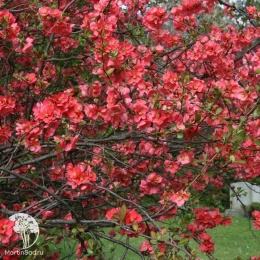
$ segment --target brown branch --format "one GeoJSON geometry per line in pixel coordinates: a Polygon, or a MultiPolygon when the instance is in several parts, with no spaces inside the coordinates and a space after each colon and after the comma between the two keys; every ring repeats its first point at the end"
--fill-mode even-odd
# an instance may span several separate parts
{"type": "Polygon", "coordinates": [[[9,169],[4,168],[0,168],[0,171],[3,171],[8,173],[18,178],[19,179],[24,181],[47,193],[53,197],[55,199],[69,211],[70,211],[78,223],[80,223],[80,220],[77,213],[76,214],[75,210],[70,207],[67,202],[66,202],[59,197],[59,196],[52,192],[48,189],[47,188],[40,185],[34,182],[30,179],[22,175],[9,170],[9,169]]]}

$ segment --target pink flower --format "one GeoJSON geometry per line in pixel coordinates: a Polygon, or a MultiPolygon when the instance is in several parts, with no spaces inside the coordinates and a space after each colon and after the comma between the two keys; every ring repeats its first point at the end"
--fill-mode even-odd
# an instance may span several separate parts
{"type": "Polygon", "coordinates": [[[65,136],[66,137],[60,136],[54,136],[54,140],[57,144],[57,147],[63,151],[70,151],[70,150],[75,148],[76,147],[76,143],[78,139],[78,135],[77,135],[73,137],[65,136]]]}
{"type": "Polygon", "coordinates": [[[110,210],[106,213],[106,217],[108,220],[115,219],[117,221],[121,220],[120,219],[119,212],[120,214],[120,208],[114,208],[110,210]]]}
{"type": "Polygon", "coordinates": [[[151,255],[154,253],[154,249],[152,245],[151,246],[150,242],[146,241],[147,242],[143,242],[140,247],[140,251],[143,252],[145,252],[151,255]]]}
{"type": "Polygon", "coordinates": [[[87,189],[89,186],[89,184],[85,184],[83,183],[90,182],[95,182],[96,180],[96,174],[92,171],[90,166],[83,163],[79,163],[78,165],[74,166],[70,163],[67,168],[67,175],[66,173],[67,179],[67,183],[73,188],[71,189],[76,189],[77,187],[81,185],[80,189],[83,190],[87,189]]]}
{"type": "Polygon", "coordinates": [[[137,223],[141,221],[142,221],[142,216],[139,214],[133,209],[134,210],[128,210],[125,217],[125,224],[128,224],[137,223]]]}
{"type": "Polygon", "coordinates": [[[165,21],[167,21],[167,14],[164,8],[162,7],[153,7],[147,11],[144,18],[143,19],[143,23],[145,26],[146,27],[151,30],[155,30],[160,29],[165,21]]]}
{"type": "Polygon", "coordinates": [[[256,229],[260,230],[260,211],[255,210],[255,211],[252,212],[252,216],[256,219],[255,220],[253,224],[256,229]]]}
{"type": "Polygon", "coordinates": [[[165,167],[165,171],[168,172],[169,172],[173,175],[178,171],[179,167],[179,163],[174,161],[166,160],[164,162],[165,167]]]}
{"type": "Polygon", "coordinates": [[[13,228],[15,224],[15,222],[8,219],[3,219],[5,218],[1,219],[0,220],[0,241],[3,245],[7,245],[14,241],[16,241],[18,239],[18,235],[13,231],[13,228]]]}
{"type": "Polygon", "coordinates": [[[42,221],[45,221],[48,217],[52,217],[54,215],[54,211],[52,211],[46,210],[47,211],[44,210],[41,212],[42,216],[42,221]]]}
{"type": "Polygon", "coordinates": [[[192,151],[181,151],[179,155],[177,157],[177,161],[181,164],[183,165],[188,164],[191,162],[194,157],[194,152],[192,151]]]}
{"type": "Polygon", "coordinates": [[[174,193],[174,194],[170,196],[170,200],[176,203],[178,205],[176,206],[180,206],[184,205],[184,204],[188,199],[190,195],[189,193],[185,193],[185,192],[180,191],[176,193],[174,193]]]}

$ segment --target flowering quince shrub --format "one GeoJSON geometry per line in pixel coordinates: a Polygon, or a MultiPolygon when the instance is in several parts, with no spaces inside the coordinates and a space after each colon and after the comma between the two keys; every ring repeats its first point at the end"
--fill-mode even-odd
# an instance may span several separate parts
{"type": "MultiPolygon", "coordinates": [[[[259,176],[260,160],[260,95],[260,68],[259,27],[260,11],[251,6],[243,13],[231,3],[215,0],[184,0],[177,4],[155,4],[147,0],[72,0],[48,1],[16,0],[12,1],[0,1],[0,233],[0,259],[26,259],[21,254],[5,255],[3,250],[21,248],[21,239],[13,230],[14,223],[8,217],[19,212],[30,214],[37,220],[41,228],[40,241],[36,249],[44,251],[44,259],[59,259],[64,257],[49,247],[50,243],[67,243],[68,237],[77,242],[75,253],[78,259],[108,259],[107,243],[113,243],[125,247],[125,253],[132,251],[138,259],[196,259],[197,252],[189,241],[194,240],[199,244],[199,250],[210,255],[214,252],[214,241],[206,231],[220,225],[229,225],[232,218],[222,216],[218,209],[201,208],[198,201],[205,191],[216,190],[236,179],[248,181],[259,176]],[[223,28],[214,25],[209,18],[219,4],[224,6],[223,19],[229,19],[231,24],[223,28]],[[245,24],[237,27],[234,20],[239,14],[244,16],[245,24]],[[127,240],[143,239],[140,247],[127,240]]],[[[260,213],[256,210],[253,214],[255,228],[260,230],[260,213]]]]}

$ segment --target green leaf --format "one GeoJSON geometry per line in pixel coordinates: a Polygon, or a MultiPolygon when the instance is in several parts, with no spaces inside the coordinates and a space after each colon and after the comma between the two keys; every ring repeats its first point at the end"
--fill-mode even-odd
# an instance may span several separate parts
{"type": "Polygon", "coordinates": [[[246,130],[244,129],[240,129],[235,135],[235,139],[240,142],[244,141],[246,137],[246,130]]]}
{"type": "Polygon", "coordinates": [[[92,255],[94,253],[93,250],[92,250],[89,248],[87,248],[87,250],[88,254],[92,255]]]}
{"type": "Polygon", "coordinates": [[[217,114],[215,115],[217,115],[221,113],[223,109],[220,107],[218,108],[217,109],[215,113],[217,114]]]}
{"type": "Polygon", "coordinates": [[[158,238],[157,237],[157,236],[156,232],[152,231],[151,232],[151,237],[154,239],[158,238]]]}
{"type": "Polygon", "coordinates": [[[214,90],[214,91],[217,95],[221,95],[222,94],[221,90],[215,87],[214,90]]]}
{"type": "Polygon", "coordinates": [[[107,70],[106,73],[107,75],[111,75],[115,69],[116,68],[111,68],[107,70]]]}
{"type": "Polygon", "coordinates": [[[125,204],[123,204],[120,210],[120,219],[123,220],[124,220],[124,219],[126,215],[127,209],[125,204]]]}
{"type": "Polygon", "coordinates": [[[226,98],[224,98],[224,101],[229,105],[233,104],[232,103],[231,100],[230,100],[226,98]]]}
{"type": "Polygon", "coordinates": [[[198,122],[200,122],[201,118],[201,115],[198,113],[196,113],[195,117],[195,121],[198,122]]]}
{"type": "Polygon", "coordinates": [[[253,115],[254,119],[256,119],[260,117],[260,107],[258,107],[254,110],[253,115]]]}
{"type": "Polygon", "coordinates": [[[235,156],[233,155],[230,156],[230,161],[233,162],[235,161],[235,156]]]}
{"type": "Polygon", "coordinates": [[[138,231],[138,225],[139,224],[135,223],[133,225],[132,223],[132,228],[134,231],[138,231]]]}
{"type": "Polygon", "coordinates": [[[76,234],[77,233],[77,229],[75,228],[73,228],[72,231],[73,234],[76,234]]]}
{"type": "Polygon", "coordinates": [[[78,227],[77,230],[82,233],[83,231],[84,233],[84,228],[78,227]]]}
{"type": "Polygon", "coordinates": [[[260,146],[260,141],[256,139],[252,140],[253,142],[260,146]]]}
{"type": "Polygon", "coordinates": [[[86,242],[88,242],[89,248],[93,250],[94,246],[95,243],[93,239],[90,239],[86,242]]]}
{"type": "Polygon", "coordinates": [[[183,133],[178,133],[177,136],[178,139],[182,139],[183,137],[183,133]]]}
{"type": "Polygon", "coordinates": [[[191,254],[192,256],[196,256],[196,252],[197,253],[195,249],[192,249],[191,254]]]}
{"type": "Polygon", "coordinates": [[[183,238],[182,238],[178,244],[180,245],[187,244],[189,242],[189,238],[185,237],[183,238]]]}

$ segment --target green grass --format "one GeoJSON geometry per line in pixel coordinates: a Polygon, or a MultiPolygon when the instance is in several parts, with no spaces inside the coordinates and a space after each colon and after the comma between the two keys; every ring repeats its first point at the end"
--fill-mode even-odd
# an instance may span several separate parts
{"type": "MultiPolygon", "coordinates": [[[[246,218],[240,217],[233,217],[232,224],[226,227],[220,226],[208,231],[209,235],[210,233],[214,242],[215,240],[215,251],[213,255],[215,259],[222,260],[232,260],[238,257],[243,260],[247,260],[251,256],[260,256],[260,231],[256,230],[252,227],[252,222],[246,218]]],[[[125,249],[121,246],[109,242],[105,242],[104,251],[107,259],[119,260],[123,254],[125,249]]],[[[197,252],[197,256],[201,259],[205,260],[209,259],[205,253],[201,253],[198,246],[195,242],[191,242],[190,244],[192,248],[195,248],[197,252]]],[[[131,245],[138,249],[143,240],[141,237],[137,239],[129,239],[131,245]]],[[[139,260],[139,256],[129,250],[126,255],[125,260],[133,260],[131,259],[139,260]]],[[[125,238],[122,238],[122,241],[125,241],[125,238]]]]}
{"type": "MultiPolygon", "coordinates": [[[[226,227],[220,226],[208,231],[209,235],[210,233],[215,244],[215,251],[213,255],[214,259],[221,260],[234,260],[237,256],[239,260],[248,260],[250,256],[260,256],[260,231],[252,228],[252,221],[250,221],[246,218],[240,217],[233,217],[232,224],[226,227]]],[[[103,244],[102,250],[107,258],[103,260],[111,260],[109,259],[117,260],[121,259],[122,255],[124,254],[125,248],[121,246],[108,241],[102,240],[103,244]]],[[[129,238],[129,244],[135,248],[139,250],[141,244],[144,240],[141,238],[129,238]]],[[[197,252],[197,256],[201,259],[205,260],[209,259],[206,254],[200,252],[197,244],[193,240],[190,244],[191,248],[195,248],[197,252]]],[[[130,250],[128,250],[124,260],[138,260],[141,258],[139,256],[130,250]]],[[[62,244],[62,248],[60,248],[61,258],[68,256],[72,249],[62,244]]],[[[122,242],[126,242],[126,238],[125,236],[121,238],[122,242]]],[[[72,256],[68,258],[65,258],[71,260],[76,259],[72,256]]],[[[118,235],[116,239],[120,238],[118,235]]],[[[187,260],[186,258],[183,259],[187,260]]]]}
{"type": "MultiPolygon", "coordinates": [[[[221,260],[232,260],[239,255],[243,260],[249,258],[249,256],[260,256],[260,231],[252,228],[252,222],[246,218],[240,217],[233,217],[232,224],[226,227],[220,226],[212,230],[208,230],[208,233],[212,235],[212,238],[215,243],[215,251],[213,255],[216,259],[221,260]]],[[[198,254],[203,260],[208,258],[203,254],[198,254]]]]}

